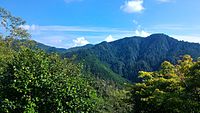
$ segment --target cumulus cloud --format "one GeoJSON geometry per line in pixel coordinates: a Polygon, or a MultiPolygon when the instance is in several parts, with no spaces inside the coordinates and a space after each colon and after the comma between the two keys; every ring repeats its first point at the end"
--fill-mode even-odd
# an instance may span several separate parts
{"type": "Polygon", "coordinates": [[[127,13],[138,13],[144,10],[143,4],[143,0],[132,0],[128,1],[124,1],[126,2],[119,8],[122,10],[127,13]]]}
{"type": "Polygon", "coordinates": [[[105,41],[110,42],[114,41],[115,39],[111,36],[113,35],[110,35],[106,37],[105,41]]]}
{"type": "Polygon", "coordinates": [[[146,37],[150,35],[151,34],[143,30],[135,30],[135,35],[137,36],[146,37]]]}
{"type": "Polygon", "coordinates": [[[75,46],[82,46],[90,43],[89,42],[89,41],[86,40],[85,37],[80,37],[76,38],[74,41],[73,39],[74,45],[75,46]]]}

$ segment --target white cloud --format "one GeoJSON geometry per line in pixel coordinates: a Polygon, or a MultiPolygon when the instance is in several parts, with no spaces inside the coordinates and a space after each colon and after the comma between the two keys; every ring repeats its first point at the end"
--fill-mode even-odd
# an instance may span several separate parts
{"type": "Polygon", "coordinates": [[[32,31],[36,30],[36,25],[32,24],[34,25],[20,25],[19,27],[26,30],[32,31]]]}
{"type": "Polygon", "coordinates": [[[74,46],[82,46],[90,43],[89,42],[89,41],[86,40],[85,37],[78,37],[80,38],[75,38],[77,39],[73,40],[74,44],[74,46]]]}
{"type": "Polygon", "coordinates": [[[151,34],[142,30],[135,30],[135,35],[137,36],[146,37],[150,35],[151,34]]]}
{"type": "Polygon", "coordinates": [[[110,42],[114,41],[115,39],[111,36],[113,35],[110,35],[106,37],[105,41],[110,42]]]}
{"type": "Polygon", "coordinates": [[[103,32],[112,32],[123,33],[127,33],[132,32],[127,30],[116,28],[100,27],[91,27],[75,26],[65,26],[51,25],[47,26],[33,25],[21,25],[23,26],[19,26],[27,30],[34,31],[50,31],[65,32],[100,32],[98,33],[103,32]]]}
{"type": "Polygon", "coordinates": [[[144,10],[143,4],[143,0],[132,0],[130,1],[125,1],[124,5],[121,6],[120,9],[127,13],[136,13],[140,12],[144,10]]]}

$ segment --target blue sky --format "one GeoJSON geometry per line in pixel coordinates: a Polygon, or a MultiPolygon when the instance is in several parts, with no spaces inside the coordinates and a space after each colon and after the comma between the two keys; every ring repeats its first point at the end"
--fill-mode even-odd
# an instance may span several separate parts
{"type": "Polygon", "coordinates": [[[48,45],[53,46],[65,48],[71,48],[69,47],[79,46],[90,43],[93,44],[99,43],[103,41],[108,41],[108,42],[122,38],[130,36],[147,36],[153,33],[164,33],[174,37],[178,39],[193,42],[200,42],[200,10],[199,3],[200,5],[200,0],[0,0],[0,6],[5,8],[10,11],[13,15],[18,16],[26,20],[27,24],[21,27],[28,30],[32,35],[32,39],[48,45]]]}

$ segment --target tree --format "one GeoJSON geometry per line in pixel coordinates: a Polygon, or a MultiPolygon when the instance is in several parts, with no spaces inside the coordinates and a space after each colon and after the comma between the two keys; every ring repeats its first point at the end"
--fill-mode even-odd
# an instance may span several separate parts
{"type": "Polygon", "coordinates": [[[162,63],[161,68],[159,71],[151,72],[145,72],[141,71],[139,77],[143,79],[141,83],[136,83],[133,87],[131,92],[132,96],[132,100],[131,100],[134,105],[133,108],[134,112],[139,113],[152,113],[156,112],[169,113],[180,113],[185,112],[183,113],[200,112],[199,109],[200,102],[199,101],[200,94],[199,91],[199,68],[199,62],[193,62],[191,57],[189,55],[185,55],[182,60],[181,59],[177,65],[173,65],[169,62],[166,61],[162,63]]]}
{"type": "Polygon", "coordinates": [[[72,63],[67,59],[62,60],[56,55],[48,55],[41,51],[34,51],[27,48],[22,48],[18,53],[14,55],[12,61],[6,63],[6,65],[1,65],[2,69],[0,75],[0,97],[1,101],[0,104],[1,108],[0,111],[3,112],[73,112],[71,113],[78,112],[95,112],[96,103],[97,99],[96,92],[82,76],[79,66],[72,63]]]}
{"type": "Polygon", "coordinates": [[[28,32],[27,34],[27,31],[21,27],[19,27],[25,24],[25,21],[23,20],[19,17],[12,16],[10,12],[5,9],[1,7],[0,8],[0,16],[1,26],[0,35],[1,35],[0,37],[5,38],[26,38],[30,36],[28,32]]]}

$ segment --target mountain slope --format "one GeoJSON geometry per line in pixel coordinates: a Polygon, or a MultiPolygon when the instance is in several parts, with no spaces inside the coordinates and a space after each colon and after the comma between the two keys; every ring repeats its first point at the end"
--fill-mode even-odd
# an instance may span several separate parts
{"type": "Polygon", "coordinates": [[[45,45],[41,43],[34,41],[34,42],[36,45],[36,47],[41,49],[47,52],[48,53],[56,52],[57,53],[62,54],[66,53],[67,49],[62,48],[58,48],[45,45]]]}
{"type": "Polygon", "coordinates": [[[74,53],[78,52],[80,57],[77,57],[76,59],[77,63],[83,63],[84,69],[87,72],[91,73],[97,77],[101,78],[102,79],[116,82],[118,85],[122,85],[126,82],[128,82],[127,80],[120,75],[116,73],[113,72],[109,67],[104,64],[96,57],[93,54],[89,53],[88,54],[88,49],[89,49],[95,46],[90,44],[80,47],[76,47],[67,49],[61,48],[57,48],[45,45],[41,43],[33,41],[35,42],[36,48],[39,48],[47,52],[48,53],[56,53],[60,54],[63,58],[66,57],[72,57],[77,54],[74,53]],[[93,73],[94,72],[96,73],[93,73]]]}
{"type": "Polygon", "coordinates": [[[174,63],[183,55],[188,54],[192,56],[194,58],[196,58],[200,56],[200,44],[187,42],[179,41],[164,34],[154,34],[145,38],[139,37],[129,37],[112,42],[108,43],[109,42],[103,42],[99,44],[91,46],[88,48],[82,49],[78,49],[73,51],[69,51],[64,54],[64,56],[69,57],[76,55],[77,57],[77,61],[84,61],[85,59],[85,68],[86,70],[91,72],[96,75],[102,77],[103,75],[103,78],[109,76],[108,73],[104,73],[104,71],[100,71],[98,70],[103,70],[102,67],[107,67],[110,73],[115,73],[116,75],[120,75],[125,78],[129,80],[134,82],[138,81],[137,76],[139,71],[143,70],[144,71],[152,71],[158,69],[159,65],[165,60],[167,60],[174,63]],[[95,62],[95,60],[90,60],[92,55],[92,58],[97,60],[99,62],[95,62]],[[104,65],[102,66],[97,66],[99,65],[104,65]],[[91,65],[94,64],[96,65],[91,65]]]}

